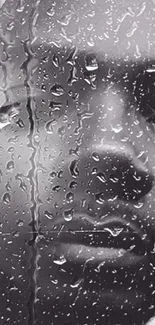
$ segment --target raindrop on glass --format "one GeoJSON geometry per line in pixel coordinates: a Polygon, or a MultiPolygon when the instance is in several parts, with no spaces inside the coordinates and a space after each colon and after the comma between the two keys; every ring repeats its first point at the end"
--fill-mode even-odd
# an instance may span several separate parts
{"type": "Polygon", "coordinates": [[[20,219],[18,219],[16,223],[18,227],[22,227],[24,225],[24,221],[20,219]]]}
{"type": "Polygon", "coordinates": [[[77,182],[73,181],[71,181],[69,185],[69,188],[72,189],[76,189],[77,187],[77,182]]]}
{"type": "Polygon", "coordinates": [[[123,230],[123,228],[118,227],[114,227],[112,228],[104,228],[104,230],[109,232],[113,237],[117,237],[123,230]]]}
{"type": "Polygon", "coordinates": [[[86,70],[90,72],[90,71],[94,71],[98,69],[98,63],[96,58],[95,57],[91,57],[90,55],[86,57],[85,60],[85,66],[86,70]]]}
{"type": "Polygon", "coordinates": [[[11,198],[9,193],[5,193],[3,196],[3,201],[6,205],[7,204],[11,202],[11,198]]]}
{"type": "Polygon", "coordinates": [[[97,177],[102,183],[106,183],[106,181],[107,181],[105,176],[102,172],[98,172],[100,173],[97,173],[97,177]]]}
{"type": "Polygon", "coordinates": [[[53,218],[53,214],[46,210],[44,213],[45,217],[50,220],[54,219],[53,218]]]}
{"type": "Polygon", "coordinates": [[[112,131],[115,131],[113,132],[118,133],[122,131],[123,129],[122,125],[118,125],[120,124],[116,125],[114,128],[112,125],[112,131]]]}
{"type": "Polygon", "coordinates": [[[55,13],[55,9],[52,7],[50,8],[46,11],[46,12],[48,16],[53,17],[55,13]]]}
{"type": "Polygon", "coordinates": [[[63,213],[63,215],[66,222],[67,220],[67,222],[72,220],[73,216],[73,209],[68,209],[70,210],[65,210],[63,213]]]}
{"type": "Polygon", "coordinates": [[[72,192],[68,192],[66,195],[66,201],[69,203],[73,202],[74,198],[74,194],[72,192]]]}
{"type": "Polygon", "coordinates": [[[59,58],[55,53],[53,56],[53,60],[52,61],[55,67],[59,67],[60,63],[59,62],[59,58]]]}
{"type": "Polygon", "coordinates": [[[62,265],[66,263],[66,260],[64,256],[60,256],[60,258],[54,259],[53,262],[54,263],[58,265],[62,265]]]}
{"type": "Polygon", "coordinates": [[[51,120],[47,122],[45,126],[46,133],[51,134],[53,133],[53,125],[52,127],[53,123],[53,120],[51,120]]]}
{"type": "Polygon", "coordinates": [[[14,161],[9,161],[6,166],[7,170],[11,172],[14,168],[14,161]]]}
{"type": "Polygon", "coordinates": [[[73,160],[75,161],[72,161],[69,167],[70,172],[73,177],[77,177],[79,174],[79,170],[77,164],[77,160],[73,160]]]}
{"type": "Polygon", "coordinates": [[[51,87],[50,91],[54,96],[58,96],[58,97],[63,95],[64,94],[64,90],[62,86],[57,84],[55,84],[55,85],[51,87]]]}
{"type": "Polygon", "coordinates": [[[93,160],[95,161],[99,161],[100,159],[100,157],[98,153],[97,152],[93,152],[92,155],[93,160]]]}

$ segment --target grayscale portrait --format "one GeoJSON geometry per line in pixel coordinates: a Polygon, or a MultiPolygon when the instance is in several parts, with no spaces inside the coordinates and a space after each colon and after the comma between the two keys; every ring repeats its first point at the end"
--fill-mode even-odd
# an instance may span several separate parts
{"type": "Polygon", "coordinates": [[[0,212],[0,325],[155,325],[155,0],[0,0],[0,212]]]}

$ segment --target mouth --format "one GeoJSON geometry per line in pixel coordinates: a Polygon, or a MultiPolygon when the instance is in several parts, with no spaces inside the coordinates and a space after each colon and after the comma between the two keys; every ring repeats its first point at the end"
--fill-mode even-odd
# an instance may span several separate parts
{"type": "Polygon", "coordinates": [[[82,264],[89,260],[93,265],[99,264],[106,267],[116,267],[131,266],[145,261],[150,253],[151,249],[148,239],[147,233],[143,231],[133,223],[131,221],[131,211],[128,210],[126,214],[124,214],[124,209],[120,208],[107,216],[102,220],[95,221],[93,217],[86,214],[76,212],[73,217],[69,222],[62,220],[58,220],[53,229],[57,232],[54,248],[54,256],[60,257],[60,264],[62,256],[64,261],[82,264]],[[130,219],[128,218],[130,213],[130,219]],[[59,229],[61,224],[61,230],[59,229]]]}
{"type": "MultiPolygon", "coordinates": [[[[103,318],[103,313],[108,318],[109,308],[112,306],[111,316],[113,320],[122,318],[124,314],[124,307],[132,315],[142,308],[143,304],[146,306],[146,300],[151,301],[154,280],[153,279],[154,272],[152,271],[153,263],[150,263],[150,256],[152,249],[152,245],[149,241],[151,237],[142,220],[142,215],[138,215],[136,220],[136,212],[129,204],[126,206],[117,202],[117,208],[113,201],[112,204],[105,204],[95,217],[94,209],[91,215],[80,211],[80,207],[75,208],[71,218],[67,222],[63,216],[63,210],[60,217],[54,219],[50,227],[50,220],[48,226],[47,238],[43,237],[44,247],[43,256],[46,266],[46,248],[49,259],[47,270],[48,274],[52,271],[53,284],[51,292],[55,292],[55,299],[62,294],[63,302],[70,297],[70,305],[72,305],[72,297],[75,304],[75,309],[81,318],[84,310],[88,313],[90,306],[96,303],[98,313],[102,324],[103,318]],[[55,285],[60,288],[58,294],[55,289],[55,285]],[[81,309],[81,306],[86,306],[86,308],[81,309]],[[118,313],[115,319],[115,312],[118,313]],[[120,310],[122,313],[120,317],[120,310]]],[[[125,321],[121,322],[118,322],[125,325],[125,321]]],[[[39,246],[42,247],[42,241],[39,246]]]]}

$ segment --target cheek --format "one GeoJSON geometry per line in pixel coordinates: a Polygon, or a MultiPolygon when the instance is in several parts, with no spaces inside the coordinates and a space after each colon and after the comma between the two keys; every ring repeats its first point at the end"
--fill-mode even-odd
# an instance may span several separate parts
{"type": "MultiPolygon", "coordinates": [[[[21,322],[28,317],[28,312],[25,307],[29,298],[29,276],[28,272],[30,259],[30,248],[28,243],[32,238],[31,233],[32,229],[29,224],[31,220],[31,208],[33,204],[33,199],[31,186],[32,182],[32,150],[28,145],[29,141],[27,137],[28,132],[19,130],[19,126],[16,130],[10,126],[8,126],[1,130],[0,143],[0,227],[0,239],[1,261],[1,280],[0,284],[1,288],[1,305],[2,315],[6,316],[6,303],[11,304],[11,307],[17,315],[20,307],[21,312],[19,320],[21,316],[21,322]]],[[[14,318],[14,314],[12,314],[12,322],[14,318]]]]}

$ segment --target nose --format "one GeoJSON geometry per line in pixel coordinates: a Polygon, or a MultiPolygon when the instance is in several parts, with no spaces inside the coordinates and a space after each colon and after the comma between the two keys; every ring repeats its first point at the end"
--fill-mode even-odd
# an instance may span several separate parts
{"type": "Polygon", "coordinates": [[[116,197],[123,200],[130,201],[137,201],[149,193],[153,186],[154,180],[154,175],[145,167],[144,167],[140,161],[132,156],[127,150],[122,152],[120,148],[115,147],[115,151],[113,146],[105,144],[98,152],[94,152],[90,153],[86,156],[81,157],[78,163],[79,173],[80,177],[87,186],[90,193],[94,193],[96,201],[100,201],[116,197]]]}
{"type": "MultiPolygon", "coordinates": [[[[132,142],[122,142],[122,137],[129,135],[124,132],[130,132],[129,129],[132,126],[128,124],[129,128],[123,129],[123,124],[127,119],[129,124],[129,122],[126,111],[126,104],[120,96],[119,92],[109,89],[103,98],[104,100],[103,105],[104,103],[103,113],[105,117],[102,122],[102,116],[100,119],[101,123],[104,123],[104,137],[100,143],[99,142],[91,143],[89,152],[82,154],[79,163],[79,172],[82,176],[83,180],[85,180],[85,184],[89,185],[89,191],[95,195],[96,195],[96,200],[103,200],[115,197],[128,201],[137,201],[149,193],[153,186],[154,182],[154,176],[151,170],[141,162],[139,158],[136,158],[135,150],[132,145],[132,142]],[[111,125],[118,124],[118,122],[122,124],[121,132],[115,134],[111,125]],[[85,172],[83,171],[85,166],[85,172]]],[[[99,127],[96,133],[96,139],[100,139],[99,132],[99,127]]]]}

